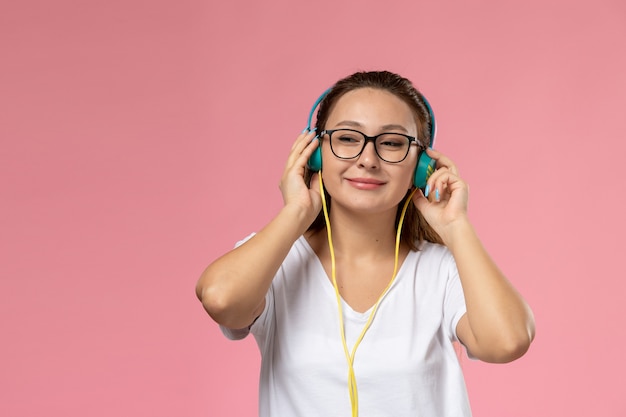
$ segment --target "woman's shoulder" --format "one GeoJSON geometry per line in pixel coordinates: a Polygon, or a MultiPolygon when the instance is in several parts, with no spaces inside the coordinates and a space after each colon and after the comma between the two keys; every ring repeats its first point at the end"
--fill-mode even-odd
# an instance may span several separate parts
{"type": "Polygon", "coordinates": [[[453,257],[449,249],[445,245],[428,241],[423,241],[418,245],[418,249],[417,253],[420,254],[420,258],[432,259],[433,260],[439,259],[441,261],[447,260],[449,261],[453,261],[453,257]]]}
{"type": "Polygon", "coordinates": [[[418,247],[418,251],[424,252],[425,251],[448,251],[447,247],[444,245],[439,243],[427,241],[428,240],[424,240],[421,242],[416,242],[416,246],[418,247]]]}
{"type": "Polygon", "coordinates": [[[306,246],[310,248],[315,254],[320,254],[324,250],[327,243],[327,235],[324,228],[321,230],[309,230],[304,233],[296,242],[306,246]]]}

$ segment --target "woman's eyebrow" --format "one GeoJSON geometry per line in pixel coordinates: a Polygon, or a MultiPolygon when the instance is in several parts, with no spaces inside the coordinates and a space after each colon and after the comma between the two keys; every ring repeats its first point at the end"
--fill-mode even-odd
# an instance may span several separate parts
{"type": "Polygon", "coordinates": [[[356,121],[346,120],[340,122],[338,122],[337,125],[344,125],[354,127],[362,127],[364,126],[360,123],[356,121]]]}
{"type": "MultiPolygon", "coordinates": [[[[381,131],[394,130],[400,130],[404,132],[408,133],[408,131],[404,126],[397,124],[388,124],[381,126],[381,131]]],[[[345,121],[338,122],[337,125],[342,125],[361,128],[365,126],[364,125],[356,121],[348,120],[343,120],[345,121]]]]}
{"type": "Polygon", "coordinates": [[[404,126],[397,124],[388,124],[381,127],[381,128],[383,131],[388,130],[401,130],[405,132],[406,133],[408,133],[408,131],[404,126]]]}

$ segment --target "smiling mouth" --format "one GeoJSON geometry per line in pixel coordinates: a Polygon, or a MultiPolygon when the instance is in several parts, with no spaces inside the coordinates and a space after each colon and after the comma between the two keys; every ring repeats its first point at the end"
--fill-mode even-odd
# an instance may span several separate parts
{"type": "Polygon", "coordinates": [[[355,188],[363,190],[372,190],[377,189],[385,184],[385,182],[369,178],[348,178],[347,180],[349,184],[355,188]]]}
{"type": "Polygon", "coordinates": [[[348,178],[348,181],[356,183],[368,184],[375,185],[383,185],[384,183],[385,182],[379,180],[368,178],[348,178]]]}

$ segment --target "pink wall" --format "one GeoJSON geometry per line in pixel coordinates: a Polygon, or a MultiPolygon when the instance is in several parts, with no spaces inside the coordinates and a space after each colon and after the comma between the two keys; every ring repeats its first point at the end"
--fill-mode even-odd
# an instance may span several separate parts
{"type": "Polygon", "coordinates": [[[487,247],[534,308],[539,332],[530,352],[516,363],[497,366],[464,360],[475,416],[624,416],[625,333],[622,328],[626,282],[620,266],[626,230],[623,168],[626,83],[626,3],[617,0],[500,2],[350,1],[323,0],[306,4],[287,0],[224,2],[192,0],[83,2],[28,0],[4,3],[0,15],[0,193],[0,327],[0,416],[235,416],[256,414],[258,355],[254,341],[226,342],[194,297],[194,284],[204,266],[250,232],[259,229],[282,205],[277,185],[291,143],[303,126],[315,97],[338,78],[358,69],[390,69],[411,78],[433,103],[439,122],[438,148],[453,157],[471,186],[471,215],[487,247]]]}

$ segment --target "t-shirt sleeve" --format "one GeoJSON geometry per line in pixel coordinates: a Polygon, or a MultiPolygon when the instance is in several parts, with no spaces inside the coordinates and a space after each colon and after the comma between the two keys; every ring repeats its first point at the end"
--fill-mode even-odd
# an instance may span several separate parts
{"type": "Polygon", "coordinates": [[[270,287],[265,297],[265,306],[262,312],[254,321],[250,326],[242,329],[231,329],[220,325],[220,328],[223,334],[230,340],[240,340],[246,337],[251,333],[255,336],[260,347],[265,346],[267,336],[270,332],[272,327],[272,314],[274,307],[274,297],[273,286],[270,287]]]}
{"type": "Polygon", "coordinates": [[[456,331],[458,323],[463,316],[467,311],[463,290],[456,264],[451,254],[450,255],[450,273],[448,279],[446,290],[446,294],[444,302],[444,320],[446,324],[452,340],[458,342],[465,347],[467,355],[470,359],[476,359],[472,354],[461,342],[456,331]]]}
{"type": "Polygon", "coordinates": [[[233,340],[240,340],[244,338],[248,335],[250,331],[249,328],[237,329],[231,329],[224,326],[220,325],[220,329],[222,332],[228,339],[233,340]]]}
{"type": "Polygon", "coordinates": [[[452,255],[448,253],[445,261],[448,263],[448,277],[444,302],[444,322],[451,338],[454,341],[459,341],[456,331],[457,326],[459,321],[466,312],[466,307],[464,294],[456,264],[452,255]]]}

